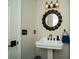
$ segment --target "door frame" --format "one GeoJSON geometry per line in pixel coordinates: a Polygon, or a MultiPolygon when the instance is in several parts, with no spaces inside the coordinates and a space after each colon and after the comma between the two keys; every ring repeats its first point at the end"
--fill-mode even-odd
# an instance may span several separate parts
{"type": "Polygon", "coordinates": [[[19,43],[18,46],[18,59],[21,59],[21,0],[18,0],[18,25],[17,23],[18,27],[18,32],[17,30],[18,35],[18,39],[17,39],[19,43]]]}
{"type": "MultiPolygon", "coordinates": [[[[17,39],[16,40],[18,41],[17,50],[18,54],[17,52],[17,59],[21,59],[21,0],[15,0],[17,3],[18,8],[17,6],[18,13],[17,11],[17,31],[16,29],[17,33],[17,39]]],[[[9,2],[10,0],[7,1],[9,2]]],[[[8,6],[9,8],[9,5],[8,6]]],[[[8,50],[8,52],[9,52],[9,51],[8,50]]]]}

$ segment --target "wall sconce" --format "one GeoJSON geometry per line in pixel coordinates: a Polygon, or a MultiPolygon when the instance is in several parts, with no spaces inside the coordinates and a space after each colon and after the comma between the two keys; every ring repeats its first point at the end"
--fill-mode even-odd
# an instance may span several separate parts
{"type": "Polygon", "coordinates": [[[55,4],[54,5],[52,0],[50,4],[49,5],[47,1],[45,4],[45,8],[47,9],[58,8],[59,6],[59,1],[57,0],[55,4]]]}

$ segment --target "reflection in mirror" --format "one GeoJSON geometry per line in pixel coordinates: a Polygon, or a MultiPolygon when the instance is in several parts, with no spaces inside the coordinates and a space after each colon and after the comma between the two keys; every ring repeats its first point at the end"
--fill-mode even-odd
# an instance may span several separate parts
{"type": "Polygon", "coordinates": [[[45,21],[48,26],[52,27],[57,25],[58,21],[58,16],[55,14],[50,14],[46,17],[45,21]]]}

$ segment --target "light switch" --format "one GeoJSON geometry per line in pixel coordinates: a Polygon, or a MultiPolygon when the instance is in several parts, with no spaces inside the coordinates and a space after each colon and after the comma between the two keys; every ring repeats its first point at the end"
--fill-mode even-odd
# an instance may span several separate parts
{"type": "Polygon", "coordinates": [[[22,29],[22,35],[27,35],[27,29],[22,29]]]}

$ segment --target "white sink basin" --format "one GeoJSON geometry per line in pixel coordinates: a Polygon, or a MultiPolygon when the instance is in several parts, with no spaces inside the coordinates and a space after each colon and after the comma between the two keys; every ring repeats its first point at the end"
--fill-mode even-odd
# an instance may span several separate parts
{"type": "Polygon", "coordinates": [[[38,48],[42,48],[47,49],[48,55],[47,53],[48,59],[53,59],[53,49],[57,49],[56,50],[58,49],[59,50],[63,48],[63,44],[62,41],[51,40],[47,40],[47,37],[45,37],[40,40],[35,42],[36,47],[38,48]]]}
{"type": "Polygon", "coordinates": [[[45,38],[43,38],[40,40],[35,42],[36,47],[40,48],[53,49],[62,49],[63,47],[63,43],[60,41],[47,40],[46,36],[45,38]]]}

